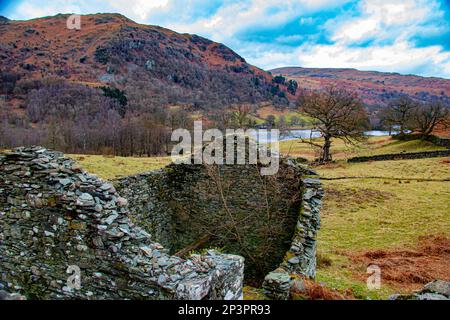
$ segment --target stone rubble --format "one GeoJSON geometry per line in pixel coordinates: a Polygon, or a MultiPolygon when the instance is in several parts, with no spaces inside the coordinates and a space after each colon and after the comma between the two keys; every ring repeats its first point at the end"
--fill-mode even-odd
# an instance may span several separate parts
{"type": "Polygon", "coordinates": [[[271,272],[265,277],[262,288],[266,296],[272,299],[277,300],[288,300],[292,281],[289,274],[283,270],[278,270],[271,272]]]}
{"type": "Polygon", "coordinates": [[[5,291],[1,290],[0,291],[0,300],[26,300],[26,297],[23,296],[18,294],[11,294],[5,291]]]}
{"type": "Polygon", "coordinates": [[[392,300],[450,300],[450,282],[445,281],[441,280],[436,280],[425,285],[422,289],[411,294],[402,295],[398,294],[390,296],[389,299],[392,300]]]}

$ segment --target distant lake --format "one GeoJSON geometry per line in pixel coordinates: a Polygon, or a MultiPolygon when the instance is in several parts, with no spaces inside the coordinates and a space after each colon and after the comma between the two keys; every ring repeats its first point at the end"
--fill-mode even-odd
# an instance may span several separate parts
{"type": "MultiPolygon", "coordinates": [[[[302,130],[289,130],[280,134],[278,141],[287,141],[302,138],[306,139],[311,137],[313,138],[317,138],[321,137],[320,132],[309,130],[311,129],[306,129],[302,130]]],[[[268,130],[264,129],[256,130],[256,134],[252,136],[257,139],[261,143],[265,143],[272,142],[276,141],[275,137],[268,136],[268,130]]],[[[389,135],[389,131],[371,130],[364,133],[367,136],[385,136],[389,135]]],[[[398,133],[393,131],[392,131],[390,135],[398,133]]]]}

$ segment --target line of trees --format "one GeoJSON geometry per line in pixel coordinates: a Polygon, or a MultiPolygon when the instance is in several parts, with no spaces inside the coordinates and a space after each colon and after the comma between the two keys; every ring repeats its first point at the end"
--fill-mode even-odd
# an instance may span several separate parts
{"type": "MultiPolygon", "coordinates": [[[[300,111],[316,120],[313,130],[320,132],[324,141],[320,143],[311,138],[302,141],[320,149],[319,162],[332,161],[331,146],[333,139],[339,139],[351,144],[364,139],[364,132],[370,127],[368,115],[362,102],[355,93],[335,86],[330,86],[321,91],[302,91],[298,101],[298,107],[300,111]]],[[[450,106],[441,101],[437,100],[426,102],[416,101],[405,95],[391,101],[388,106],[379,113],[382,126],[390,131],[398,130],[400,137],[409,134],[418,134],[420,138],[425,139],[429,137],[437,127],[447,128],[450,123],[450,106]]]]}
{"type": "MultiPolygon", "coordinates": [[[[71,153],[99,153],[125,156],[140,155],[158,155],[170,152],[171,144],[170,138],[172,130],[180,127],[189,129],[193,123],[188,111],[180,107],[175,109],[167,107],[169,101],[155,102],[155,92],[146,90],[144,84],[127,85],[123,91],[112,87],[94,88],[61,80],[36,80],[23,82],[13,75],[3,74],[0,88],[4,98],[10,95],[24,97],[24,103],[20,109],[11,106],[6,98],[0,100],[0,147],[11,147],[23,145],[41,145],[71,153]]],[[[368,115],[362,102],[355,93],[333,86],[320,91],[301,90],[297,105],[299,111],[315,120],[311,124],[314,130],[320,132],[323,138],[323,143],[313,139],[303,141],[320,149],[319,160],[323,162],[332,160],[331,147],[333,139],[341,139],[348,143],[354,143],[364,138],[364,133],[369,127],[368,115]]],[[[437,127],[449,126],[450,108],[441,101],[419,102],[403,95],[391,101],[388,106],[379,113],[382,126],[389,130],[398,130],[401,135],[416,133],[425,138],[432,134],[437,127]]],[[[237,103],[225,108],[211,108],[204,111],[213,126],[220,128],[247,128],[255,126],[255,105],[237,103]]],[[[285,119],[281,117],[276,123],[274,115],[266,118],[266,126],[284,129],[287,125],[285,119]]]]}
{"type": "Polygon", "coordinates": [[[447,127],[450,125],[450,107],[443,102],[438,100],[427,102],[416,101],[406,96],[402,96],[391,101],[387,107],[381,111],[379,115],[381,125],[390,131],[394,130],[399,131],[399,135],[405,135],[408,133],[417,134],[423,139],[428,138],[438,126],[447,127]]]}
{"type": "Polygon", "coordinates": [[[93,88],[78,84],[60,81],[48,80],[26,93],[26,101],[23,111],[11,110],[4,100],[0,108],[0,146],[9,147],[24,145],[44,145],[48,147],[70,153],[99,153],[126,156],[137,155],[159,155],[170,151],[170,138],[172,129],[189,126],[188,113],[180,109],[172,111],[166,108],[158,107],[150,107],[144,110],[140,105],[139,97],[132,95],[126,98],[124,92],[113,88],[93,88]]]}

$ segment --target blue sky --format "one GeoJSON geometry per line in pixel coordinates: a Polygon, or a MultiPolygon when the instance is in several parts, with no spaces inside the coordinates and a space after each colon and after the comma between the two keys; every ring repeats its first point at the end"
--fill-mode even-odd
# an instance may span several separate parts
{"type": "Polygon", "coordinates": [[[11,19],[26,19],[62,13],[77,13],[118,12],[140,23],[160,25],[181,32],[195,33],[225,44],[243,56],[248,62],[265,69],[286,66],[353,68],[450,78],[450,0],[258,0],[125,0],[107,1],[103,0],[51,1],[36,0],[0,1],[0,13],[11,19]]]}

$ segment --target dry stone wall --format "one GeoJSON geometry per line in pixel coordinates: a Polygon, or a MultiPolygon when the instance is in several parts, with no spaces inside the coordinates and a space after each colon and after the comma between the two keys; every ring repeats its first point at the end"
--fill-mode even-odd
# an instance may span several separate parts
{"type": "MultiPolygon", "coordinates": [[[[197,248],[208,247],[220,247],[226,252],[245,256],[245,276],[253,284],[263,280],[266,274],[274,270],[287,274],[295,273],[314,279],[316,270],[316,242],[317,232],[320,226],[320,209],[322,202],[323,192],[320,181],[315,172],[289,159],[280,159],[280,169],[277,175],[269,178],[260,177],[257,165],[216,166],[194,165],[171,165],[162,170],[154,171],[120,179],[115,185],[121,194],[128,199],[133,216],[138,218],[135,222],[156,236],[156,238],[174,253],[193,244],[202,244],[197,248]],[[228,223],[238,227],[229,233],[220,225],[228,223]],[[241,231],[242,239],[237,239],[236,233],[241,231]]],[[[286,295],[286,284],[269,280],[273,284],[267,291],[281,289],[286,295]]]]}
{"type": "MultiPolygon", "coordinates": [[[[314,172],[288,159],[280,159],[279,175],[264,179],[258,174],[258,165],[243,165],[211,167],[201,165],[171,165],[161,170],[149,172],[111,182],[106,182],[82,170],[74,161],[60,153],[39,147],[17,149],[0,155],[0,292],[6,297],[23,296],[27,298],[42,299],[241,299],[244,271],[244,258],[249,252],[239,248],[253,249],[250,253],[266,262],[263,277],[267,274],[263,287],[268,295],[281,300],[288,297],[292,272],[314,279],[316,264],[316,237],[320,224],[319,211],[323,194],[320,182],[314,172]],[[224,253],[209,249],[181,258],[172,254],[202,234],[194,229],[203,221],[206,226],[220,223],[229,211],[241,218],[245,237],[238,245],[225,231],[219,238],[224,253]],[[69,279],[74,266],[80,270],[81,288],[74,288],[69,279]],[[273,238],[259,235],[272,229],[278,232],[273,238]],[[197,212],[201,219],[183,220],[183,214],[192,217],[197,212]],[[270,222],[268,230],[261,221],[270,222]],[[211,168],[218,174],[211,176],[211,168]],[[231,245],[226,245],[227,239],[231,239],[231,245]],[[218,180],[222,190],[217,189],[218,180]]],[[[201,248],[209,248],[219,242],[213,235],[201,248]]],[[[250,270],[254,265],[247,257],[246,266],[250,270]]]]}
{"type": "Polygon", "coordinates": [[[240,299],[242,295],[243,257],[221,254],[211,250],[202,255],[193,255],[188,259],[182,259],[168,254],[168,250],[158,243],[153,241],[150,234],[131,221],[126,199],[119,196],[113,185],[85,172],[72,160],[59,153],[39,147],[21,148],[0,155],[0,290],[5,298],[21,294],[30,299],[240,299]],[[70,277],[78,273],[67,274],[79,267],[80,286],[70,277]]]}
{"type": "Polygon", "coordinates": [[[437,151],[433,151],[417,152],[406,153],[386,154],[370,156],[366,156],[354,157],[347,160],[349,162],[357,162],[380,161],[394,160],[409,159],[420,159],[427,158],[442,157],[446,157],[450,156],[450,150],[441,150],[437,151]]]}

